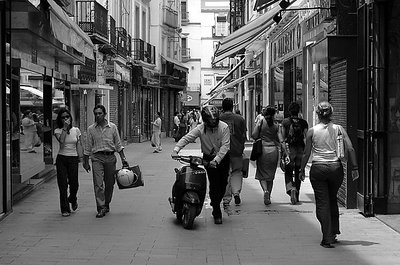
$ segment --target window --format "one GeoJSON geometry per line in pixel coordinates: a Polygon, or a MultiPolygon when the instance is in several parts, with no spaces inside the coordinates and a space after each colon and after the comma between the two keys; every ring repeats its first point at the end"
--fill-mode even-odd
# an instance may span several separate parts
{"type": "Polygon", "coordinates": [[[228,34],[227,16],[225,15],[218,15],[216,19],[216,24],[215,29],[216,27],[215,36],[227,36],[228,34]]]}

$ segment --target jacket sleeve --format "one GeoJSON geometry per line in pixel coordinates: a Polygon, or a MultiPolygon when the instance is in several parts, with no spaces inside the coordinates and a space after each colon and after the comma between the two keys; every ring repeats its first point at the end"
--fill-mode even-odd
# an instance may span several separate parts
{"type": "Polygon", "coordinates": [[[220,163],[230,149],[230,131],[228,126],[226,126],[222,131],[222,138],[221,140],[222,144],[219,151],[214,159],[218,164],[220,163]]]}

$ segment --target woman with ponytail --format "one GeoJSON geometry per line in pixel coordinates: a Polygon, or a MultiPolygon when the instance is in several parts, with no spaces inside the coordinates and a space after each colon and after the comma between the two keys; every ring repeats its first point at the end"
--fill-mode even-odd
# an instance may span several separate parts
{"type": "Polygon", "coordinates": [[[252,134],[252,138],[256,140],[257,139],[262,138],[263,150],[262,155],[257,159],[256,164],[257,165],[256,174],[255,178],[259,181],[264,193],[264,204],[267,205],[271,204],[270,198],[273,186],[273,182],[275,175],[278,163],[279,154],[278,149],[279,145],[278,132],[278,126],[275,121],[275,116],[276,112],[275,108],[271,106],[267,106],[262,113],[263,116],[259,123],[257,123],[254,129],[252,134]]]}
{"type": "Polygon", "coordinates": [[[359,175],[355,152],[351,142],[344,128],[331,122],[331,117],[333,113],[333,109],[329,102],[322,102],[317,105],[316,114],[318,115],[319,123],[307,131],[306,140],[306,144],[301,164],[300,179],[303,181],[305,177],[305,168],[312,152],[312,164],[310,170],[309,176],[314,192],[316,207],[316,214],[317,218],[320,223],[322,232],[322,240],[320,245],[325,248],[333,248],[333,244],[338,242],[336,236],[340,234],[339,225],[339,211],[337,201],[337,193],[342,183],[344,176],[343,166],[340,159],[342,151],[337,148],[339,136],[343,138],[345,149],[348,153],[349,162],[352,166],[352,176],[353,180],[357,179],[359,175]]]}

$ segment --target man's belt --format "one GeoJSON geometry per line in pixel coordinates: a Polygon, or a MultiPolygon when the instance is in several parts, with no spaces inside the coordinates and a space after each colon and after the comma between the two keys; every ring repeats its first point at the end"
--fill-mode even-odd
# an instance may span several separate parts
{"type": "Polygon", "coordinates": [[[109,155],[113,155],[114,153],[114,151],[98,151],[94,153],[96,154],[109,155]]]}

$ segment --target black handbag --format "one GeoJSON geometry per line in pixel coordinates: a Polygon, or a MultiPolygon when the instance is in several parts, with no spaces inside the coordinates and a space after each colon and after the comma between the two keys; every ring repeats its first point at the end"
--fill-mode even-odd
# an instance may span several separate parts
{"type": "Polygon", "coordinates": [[[253,143],[252,149],[250,157],[251,162],[252,161],[256,161],[262,154],[263,147],[262,142],[262,140],[260,136],[262,124],[262,120],[260,123],[258,134],[258,139],[256,139],[253,143]]]}
{"type": "Polygon", "coordinates": [[[128,185],[123,185],[120,181],[117,175],[118,171],[117,169],[116,174],[116,181],[119,188],[120,189],[128,189],[137,187],[142,186],[144,186],[144,182],[141,171],[138,165],[136,165],[132,167],[127,168],[132,171],[134,175],[134,181],[128,185]]]}

